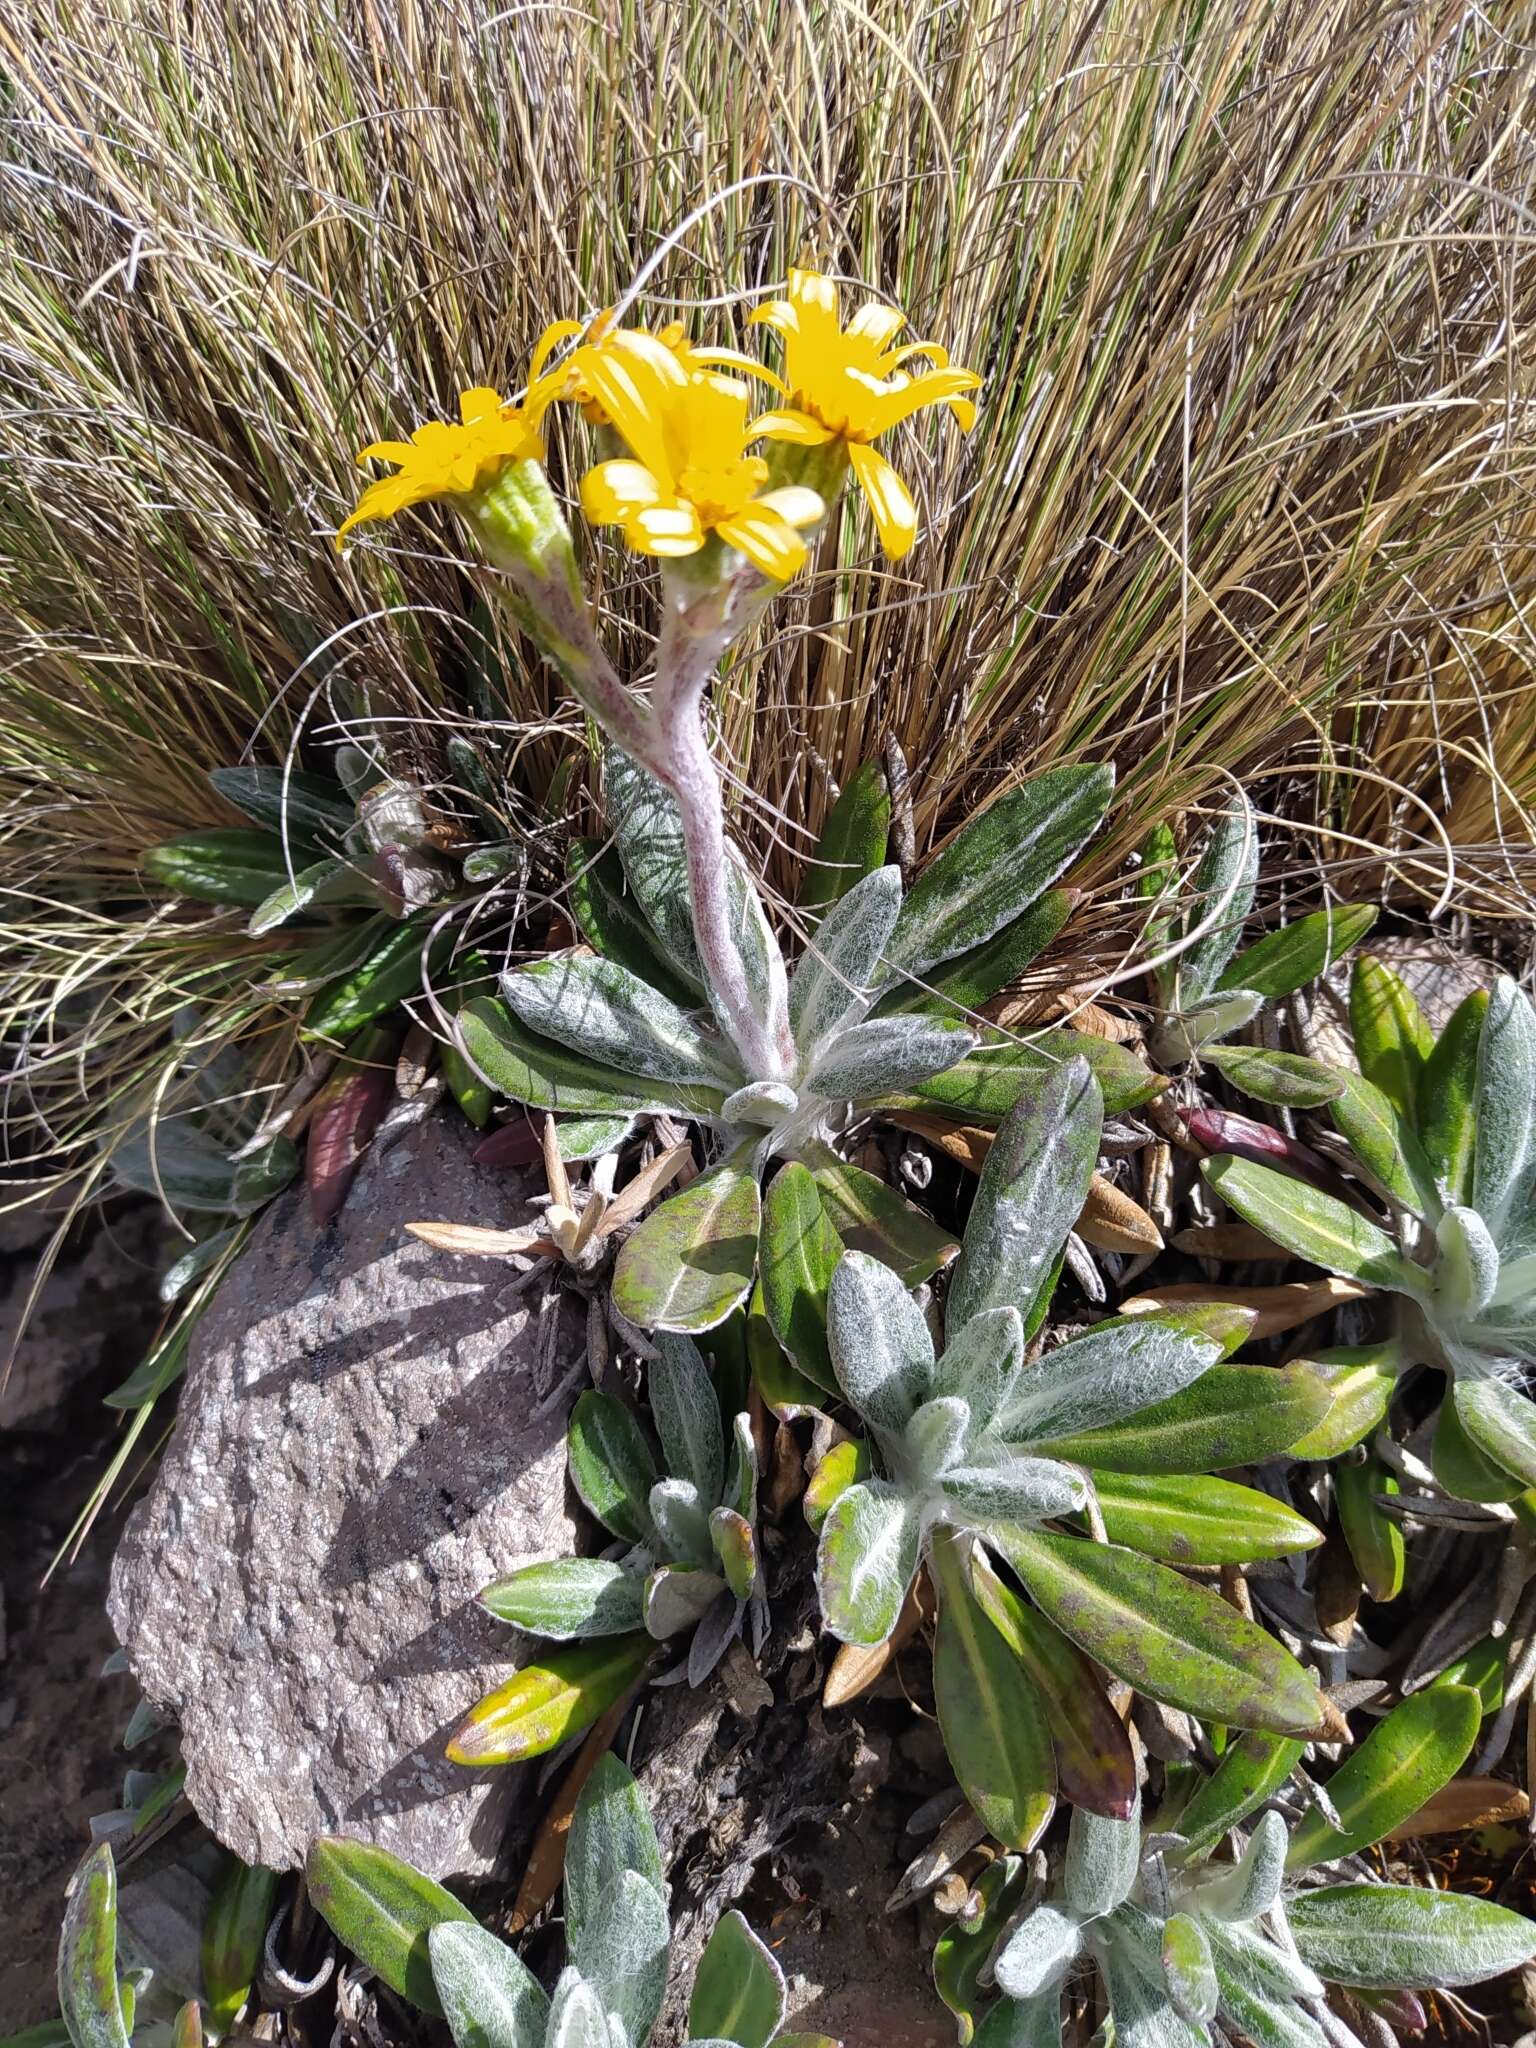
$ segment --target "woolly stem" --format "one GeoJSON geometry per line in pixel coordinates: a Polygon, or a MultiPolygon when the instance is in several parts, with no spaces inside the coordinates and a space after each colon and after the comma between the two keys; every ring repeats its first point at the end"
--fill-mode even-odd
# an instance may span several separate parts
{"type": "Polygon", "coordinates": [[[741,626],[739,595],[730,585],[708,591],[670,575],[664,587],[664,623],[657,654],[652,719],[664,765],[656,769],[677,800],[686,850],[695,934],[702,966],[725,1023],[754,1080],[781,1080],[793,1064],[786,1017],[764,1018],[755,999],[733,925],[729,885],[731,853],[726,836],[720,777],[707,741],[702,714],[704,692],[720,656],[741,626]]]}

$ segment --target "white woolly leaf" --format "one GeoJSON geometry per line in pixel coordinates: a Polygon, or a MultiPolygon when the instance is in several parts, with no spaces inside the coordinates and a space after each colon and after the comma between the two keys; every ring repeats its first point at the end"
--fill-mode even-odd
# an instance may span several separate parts
{"type": "Polygon", "coordinates": [[[822,1524],[817,1561],[818,1598],[824,1626],[842,1641],[870,1645],[885,1641],[894,1628],[918,1564],[920,1532],[918,1519],[900,1493],[883,1481],[867,1481],[851,1486],[836,1499],[822,1524]]]}
{"type": "Polygon", "coordinates": [[[941,1019],[900,1015],[862,1020],[833,1036],[819,1053],[804,1082],[805,1092],[833,1102],[860,1101],[905,1090],[948,1070],[975,1048],[979,1041],[975,1032],[941,1019]]]}
{"type": "Polygon", "coordinates": [[[670,1476],[691,1482],[706,1509],[720,1501],[724,1482],[725,1448],[718,1400],[710,1373],[698,1348],[688,1336],[659,1331],[655,1339],[657,1355],[648,1368],[646,1386],[652,1414],[670,1476]]]}
{"type": "Polygon", "coordinates": [[[1064,1867],[1063,1888],[1067,1904],[1080,1918],[1095,1918],[1108,1914],[1129,1896],[1139,1872],[1141,1833],[1139,1794],[1133,1814],[1123,1820],[1104,1817],[1079,1806],[1073,1808],[1064,1867]]]}
{"type": "Polygon", "coordinates": [[[434,1984],[457,2048],[543,2048],[551,2000],[520,1958],[492,1933],[474,1922],[444,1922],[428,1931],[428,1947],[434,1984]]]}
{"type": "Polygon", "coordinates": [[[1043,1443],[1114,1423],[1191,1385],[1222,1355],[1220,1344],[1149,1320],[1138,1323],[1122,1322],[1091,1330],[1050,1351],[1012,1378],[993,1423],[998,1432],[1014,1442],[1043,1443]]]}
{"type": "Polygon", "coordinates": [[[797,1047],[803,1055],[813,1052],[821,1039],[853,1011],[862,1011],[901,907],[902,893],[899,869],[892,864],[868,874],[846,892],[817,927],[791,977],[788,999],[791,1024],[797,1047]]]}
{"type": "Polygon", "coordinates": [[[1038,1907],[1015,1929],[996,1957],[993,1970],[997,1984],[1008,1996],[1020,1999],[1033,1999],[1049,1986],[1059,1982],[1077,1956],[1081,1943],[1081,1928],[1075,1915],[1047,1903],[1038,1907]]]}
{"type": "Polygon", "coordinates": [[[931,1390],[934,1362],[933,1343],[925,1321],[914,1300],[891,1269],[865,1253],[848,1252],[836,1266],[828,1291],[828,1344],[837,1381],[851,1404],[870,1425],[893,1434],[900,1432],[931,1390]]]}

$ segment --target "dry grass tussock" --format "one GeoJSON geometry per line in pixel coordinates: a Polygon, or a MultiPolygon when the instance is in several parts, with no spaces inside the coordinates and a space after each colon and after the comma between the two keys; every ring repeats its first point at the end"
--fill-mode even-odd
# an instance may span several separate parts
{"type": "MultiPolygon", "coordinates": [[[[456,726],[473,731],[514,825],[556,831],[542,804],[558,758],[585,737],[545,674],[470,622],[475,580],[436,513],[374,534],[338,562],[328,538],[353,496],[355,447],[451,406],[461,383],[512,386],[544,320],[613,303],[648,265],[636,312],[726,340],[799,255],[892,297],[987,377],[981,423],[967,442],[929,416],[902,454],[925,503],[929,539],[891,569],[854,513],[720,693],[722,744],[740,780],[742,826],[788,888],[835,781],[894,731],[911,761],[919,841],[931,840],[1004,781],[1059,758],[1114,756],[1123,794],[1099,871],[1107,875],[1153,817],[1259,775],[1313,857],[1356,870],[1487,915],[1528,909],[1536,753],[1529,596],[1536,543],[1529,339],[1536,292],[1531,0],[1489,11],[1367,0],[979,0],[967,7],[799,4],[306,0],[24,0],[0,21],[7,104],[0,154],[0,563],[5,991],[15,1143],[75,1173],[166,1084],[170,1024],[193,1007],[278,1070],[289,1049],[289,1011],[256,992],[238,919],[145,905],[135,875],[145,845],[220,814],[205,769],[368,730],[451,802],[441,742],[456,726]]],[[[615,634],[644,663],[645,579],[605,555],[615,634]]]]}

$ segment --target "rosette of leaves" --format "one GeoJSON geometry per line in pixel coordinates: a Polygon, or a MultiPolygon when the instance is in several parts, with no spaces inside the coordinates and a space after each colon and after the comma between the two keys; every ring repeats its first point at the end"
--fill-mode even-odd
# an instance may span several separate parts
{"type": "Polygon", "coordinates": [[[1252,1736],[1235,1746],[1209,1780],[1179,1783],[1153,1830],[1144,1832],[1137,1814],[1121,1820],[1075,1811],[1061,1868],[1046,1897],[1014,1927],[1003,1925],[1008,1901],[999,1896],[960,1946],[954,1936],[935,1954],[936,1981],[967,2027],[975,2024],[988,1973],[1001,1996],[975,2029],[976,2048],[1042,2048],[1061,2039],[1061,1990],[1072,1971],[1091,1966],[1101,1980],[1118,2048],[1198,2048],[1237,2037],[1263,2048],[1365,2048],[1350,2019],[1365,2026],[1371,2046],[1392,2038],[1388,2015],[1422,2031],[1425,2017],[1414,1992],[1472,1986],[1536,1955],[1536,1929],[1523,1917],[1481,1899],[1370,1880],[1308,1885],[1316,1869],[1354,1856],[1408,1819],[1460,1767],[1477,1733],[1481,1702],[1467,1687],[1449,1686],[1415,1696],[1392,1711],[1328,1782],[1328,1814],[1315,1805],[1294,1828],[1274,1809],[1244,1833],[1233,1833],[1284,1784],[1301,1746],[1252,1736]],[[1229,1837],[1239,1846],[1233,1858],[1213,1853],[1229,1837]]]}
{"type": "Polygon", "coordinates": [[[452,1739],[448,1753],[457,1761],[478,1764],[513,1762],[540,1754],[594,1722],[647,1669],[657,1646],[693,1632],[686,1669],[690,1683],[701,1683],[739,1634],[750,1606],[762,1604],[755,1521],[758,1469],[749,1415],[736,1414],[727,1443],[718,1397],[707,1366],[691,1339],[664,1332],[647,1371],[647,1389],[661,1460],[631,1411],[616,1396],[589,1389],[574,1405],[567,1441],[568,1467],[575,1490],[591,1513],[623,1546],[615,1557],[560,1559],[521,1567],[484,1589],[480,1600],[499,1620],[561,1647],[543,1654],[477,1705],[452,1739]]]}
{"type": "MultiPolygon", "coordinates": [[[[630,1772],[610,1753],[594,1767],[574,1805],[562,1879],[567,1962],[550,1993],[511,1947],[486,1929],[445,1889],[383,1849],[337,1837],[320,1838],[305,1865],[309,1895],[340,1940],[392,1990],[429,2014],[445,2018],[457,2048],[643,2048],[662,2009],[671,1968],[669,1901],[660,1849],[648,1810],[630,1772]]],[[[700,2043],[734,2043],[736,2048],[814,2048],[805,2038],[782,2034],[786,1988],[776,1962],[739,1913],[720,1921],[700,1961],[690,2004],[690,2035],[700,2043]]]]}
{"type": "Polygon", "coordinates": [[[473,1066],[507,1098],[556,1112],[612,1119],[611,1144],[647,1112],[691,1120],[706,1132],[718,1163],[653,1213],[623,1248],[613,1284],[617,1307],[641,1327],[699,1331],[716,1326],[744,1301],[752,1284],[761,1216],[760,1174],[775,1157],[805,1161],[847,1230],[871,1230],[911,1281],[932,1272],[951,1248],[946,1235],[874,1177],[843,1165],[826,1144],[854,1113],[917,1099],[960,1121],[994,1123],[1062,1050],[1085,1044],[1122,1106],[1156,1091],[1159,1082],[1123,1048],[1058,1032],[1027,1043],[987,1043],[967,1019],[1060,930],[1072,898],[1051,886],[1100,825],[1113,783],[1108,767],[1052,769],[1001,799],[965,828],[904,895],[898,868],[884,864],[889,807],[869,776],[850,786],[815,874],[840,886],[819,885],[813,911],[819,920],[791,976],[754,885],[739,863],[730,864],[740,954],[773,1069],[755,1072],[732,1039],[695,937],[683,836],[675,800],[625,754],[610,749],[604,778],[614,851],[578,845],[572,879],[572,906],[594,951],[549,957],[502,976],[500,998],[469,1002],[457,1029],[473,1066]]]}
{"type": "MultiPolygon", "coordinates": [[[[479,957],[455,960],[455,934],[433,906],[498,871],[492,849],[480,847],[459,861],[448,857],[455,830],[431,811],[416,783],[382,773],[372,756],[349,742],[336,750],[337,779],[302,769],[240,764],[210,772],[216,793],[251,821],[246,827],[198,829],[148,851],[143,870],[158,885],[185,898],[249,910],[248,931],[257,938],[292,928],[292,948],[268,980],[273,992],[313,997],[303,1027],[307,1038],[339,1046],[422,990],[425,975],[451,1009],[490,977],[479,957]]],[[[450,1047],[444,1075],[471,1119],[483,1124],[482,1088],[450,1047]]],[[[458,767],[484,773],[462,747],[453,756],[458,767]]]]}
{"type": "Polygon", "coordinates": [[[1322,1391],[1262,1369],[1216,1367],[1246,1323],[1115,1319],[1025,1362],[1026,1339],[1043,1317],[1096,1161],[1103,1102],[1086,1063],[1071,1061],[1017,1106],[1001,1128],[983,1169],[945,1305],[943,1349],[898,1277],[874,1258],[849,1251],[828,1285],[826,1339],[835,1381],[867,1438],[834,1454],[836,1480],[812,1482],[819,1527],[818,1587],[824,1624],[845,1643],[876,1644],[889,1638],[925,1560],[939,1601],[932,1662],[938,1715],[953,1768],[975,1811],[1008,1847],[1029,1848],[1047,1825],[1057,1794],[1110,1814],[1127,1812],[1135,1784],[1129,1741],[1089,1658],[1156,1698],[1234,1727],[1307,1732],[1320,1725],[1316,1685],[1276,1640],[1160,1560],[1283,1554],[1320,1540],[1310,1523],[1246,1488],[1178,1477],[1269,1455],[1322,1410],[1322,1391]],[[1092,1512],[1119,1541],[1092,1540],[1092,1512]]]}
{"type": "Polygon", "coordinates": [[[1156,959],[1152,974],[1162,1014],[1148,1033],[1149,1051],[1162,1066],[1178,1066],[1199,1056],[1263,1099],[1308,1106],[1328,1098],[1319,1093],[1316,1064],[1286,1055],[1225,1048],[1218,1043],[1250,1022],[1267,1003],[1295,993],[1328,969],[1366,935],[1377,918],[1373,906],[1336,905],[1271,930],[1239,953],[1243,929],[1253,907],[1259,864],[1258,828],[1247,798],[1238,790],[1215,821],[1187,892],[1181,889],[1175,840],[1166,823],[1155,827],[1143,847],[1138,889],[1152,904],[1146,937],[1156,959]]]}
{"type": "Polygon", "coordinates": [[[1350,1014],[1359,1074],[1346,1074],[1328,1112],[1350,1151],[1350,1169],[1365,1193],[1354,1203],[1252,1158],[1223,1154],[1204,1165],[1209,1183],[1243,1219],[1296,1256],[1394,1297],[1393,1328],[1383,1342],[1321,1353],[1316,1364],[1332,1383],[1335,1397],[1327,1425],[1296,1447],[1301,1456],[1329,1458],[1362,1441],[1383,1419],[1402,1376],[1421,1366],[1441,1371],[1448,1385],[1434,1430],[1433,1472],[1448,1493],[1475,1500],[1510,1500],[1536,1484],[1536,1405],[1515,1385],[1536,1359],[1536,1010],[1511,979],[1465,998],[1436,1038],[1403,980],[1379,961],[1362,957],[1352,975],[1350,1014]]]}

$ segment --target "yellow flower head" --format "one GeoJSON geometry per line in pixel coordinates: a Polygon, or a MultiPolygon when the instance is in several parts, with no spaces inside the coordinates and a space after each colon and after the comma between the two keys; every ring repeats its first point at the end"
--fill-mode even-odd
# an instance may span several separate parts
{"type": "Polygon", "coordinates": [[[597,403],[628,445],[634,458],[601,462],[582,479],[582,505],[590,521],[620,525],[630,546],[658,558],[696,554],[712,532],[751,561],[765,576],[782,581],[803,566],[807,549],[798,529],[814,525],[826,509],[817,493],[796,485],[766,492],[767,463],[744,451],[753,436],[748,426],[749,392],[745,385],[712,369],[690,371],[658,336],[628,331],[608,338],[583,367],[597,403]]]}
{"type": "Polygon", "coordinates": [[[967,395],[982,383],[976,372],[950,364],[947,352],[935,342],[896,342],[906,316],[875,301],[864,304],[843,327],[836,283],[816,272],[792,270],[787,298],[759,307],[750,320],[773,328],[782,338],[790,403],[753,421],[752,433],[808,447],[839,440],[845,443],[854,474],[869,504],[887,555],[894,559],[907,553],[917,532],[916,507],[907,486],[871,443],[895,426],[929,405],[946,404],[965,432],[975,423],[976,406],[967,395]],[[924,359],[928,367],[914,377],[902,366],[912,359],[924,359]]]}
{"type": "Polygon", "coordinates": [[[777,383],[754,360],[734,350],[694,348],[680,322],[671,322],[653,333],[644,329],[615,329],[613,310],[604,311],[585,327],[576,320],[561,320],[548,325],[535,348],[530,369],[530,395],[539,391],[546,399],[563,399],[577,404],[590,424],[601,427],[613,424],[598,395],[593,379],[593,368],[632,334],[654,341],[671,353],[686,372],[724,365],[777,383]],[[545,369],[556,348],[580,335],[585,338],[552,372],[545,369]]]}
{"type": "Polygon", "coordinates": [[[430,421],[414,430],[410,442],[380,441],[362,450],[359,465],[375,458],[397,464],[397,474],[372,483],[335,535],[338,548],[351,530],[360,523],[387,519],[414,505],[446,496],[468,495],[492,480],[508,462],[542,458],[544,448],[537,427],[547,400],[538,401],[532,391],[524,405],[505,405],[495,390],[480,386],[461,394],[459,424],[430,421]]]}

